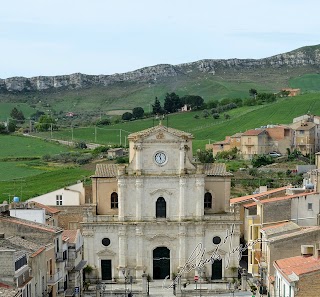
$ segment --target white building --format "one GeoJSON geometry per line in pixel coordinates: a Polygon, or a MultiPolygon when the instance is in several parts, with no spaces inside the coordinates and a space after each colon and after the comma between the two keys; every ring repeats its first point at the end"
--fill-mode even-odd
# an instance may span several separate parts
{"type": "Polygon", "coordinates": [[[83,230],[85,259],[94,269],[97,278],[103,281],[110,281],[115,278],[123,279],[123,271],[140,280],[143,273],[149,274],[153,279],[163,279],[179,273],[183,279],[193,279],[194,275],[200,275],[199,270],[194,268],[203,266],[201,275],[204,279],[221,282],[237,276],[237,268],[239,264],[237,251],[231,253],[231,248],[239,246],[239,217],[230,211],[229,201],[231,174],[225,171],[225,164],[192,164],[192,134],[166,127],[160,125],[129,135],[129,165],[101,164],[97,165],[95,174],[92,178],[92,197],[97,212],[88,210],[82,225],[83,230]],[[188,260],[195,250],[199,251],[196,257],[188,260]],[[186,263],[190,269],[186,269],[186,263]]]}
{"type": "Polygon", "coordinates": [[[32,198],[27,201],[34,201],[45,205],[68,206],[80,205],[85,203],[85,190],[83,185],[84,184],[80,182],[76,184],[74,184],[74,185],[62,188],[49,193],[32,198]]]}

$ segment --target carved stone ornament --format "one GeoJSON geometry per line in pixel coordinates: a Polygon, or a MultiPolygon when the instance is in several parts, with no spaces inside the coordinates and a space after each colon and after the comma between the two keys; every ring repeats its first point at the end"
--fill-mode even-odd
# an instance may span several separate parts
{"type": "Polygon", "coordinates": [[[157,139],[164,139],[165,137],[164,133],[163,132],[159,132],[156,136],[157,139]]]}

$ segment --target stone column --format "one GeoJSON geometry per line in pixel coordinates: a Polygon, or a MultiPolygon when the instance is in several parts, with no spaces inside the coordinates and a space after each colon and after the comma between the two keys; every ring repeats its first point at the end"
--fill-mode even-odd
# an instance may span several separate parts
{"type": "Polygon", "coordinates": [[[137,179],[135,184],[136,188],[136,219],[137,221],[141,221],[142,217],[142,206],[143,200],[142,202],[143,196],[143,179],[139,179],[141,178],[137,179]]]}
{"type": "Polygon", "coordinates": [[[142,227],[136,227],[136,238],[137,242],[136,251],[136,279],[139,279],[143,273],[144,263],[143,264],[144,255],[143,236],[143,231],[142,227]]]}
{"type": "Polygon", "coordinates": [[[179,221],[180,221],[184,219],[186,215],[185,212],[185,195],[187,183],[185,178],[180,177],[179,184],[179,215],[178,213],[179,221]]]}
{"type": "Polygon", "coordinates": [[[126,260],[126,256],[128,255],[127,250],[126,226],[120,226],[118,232],[119,254],[119,262],[118,269],[119,267],[118,275],[119,279],[122,278],[123,278],[122,269],[125,269],[127,261],[126,260]]]}
{"type": "Polygon", "coordinates": [[[178,266],[179,264],[179,269],[180,269],[185,265],[186,261],[186,229],[185,225],[180,225],[179,228],[179,261],[178,266]]]}
{"type": "Polygon", "coordinates": [[[119,221],[124,221],[125,219],[125,188],[126,186],[125,179],[120,179],[119,177],[118,182],[118,217],[119,221]]]}
{"type": "Polygon", "coordinates": [[[136,153],[136,173],[137,175],[141,175],[142,165],[142,160],[141,156],[142,152],[142,148],[141,144],[137,144],[135,147],[136,153]]]}
{"type": "Polygon", "coordinates": [[[179,161],[179,170],[180,174],[184,174],[185,172],[184,173],[185,165],[185,148],[183,143],[180,144],[179,161]]]}
{"type": "Polygon", "coordinates": [[[204,182],[204,178],[201,177],[200,179],[200,177],[196,179],[196,191],[195,195],[196,201],[196,218],[200,219],[201,218],[203,217],[204,213],[204,187],[205,183],[204,182]]]}

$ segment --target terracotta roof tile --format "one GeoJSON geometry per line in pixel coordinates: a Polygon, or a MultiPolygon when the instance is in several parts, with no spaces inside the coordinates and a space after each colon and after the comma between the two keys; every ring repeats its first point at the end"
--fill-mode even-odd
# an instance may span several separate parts
{"type": "Polygon", "coordinates": [[[301,235],[311,233],[313,232],[318,233],[320,232],[320,226],[314,226],[310,227],[302,228],[296,230],[289,233],[279,234],[281,235],[276,235],[269,239],[271,243],[272,242],[286,240],[293,237],[297,237],[297,238],[301,235]]]}
{"type": "Polygon", "coordinates": [[[290,275],[295,274],[298,276],[305,274],[312,273],[310,272],[320,271],[320,260],[315,258],[311,256],[307,257],[303,256],[295,256],[297,257],[293,257],[277,260],[274,263],[275,268],[280,272],[288,279],[290,279],[290,275]]]}
{"type": "Polygon", "coordinates": [[[256,129],[258,130],[251,129],[253,130],[248,130],[241,135],[244,136],[257,136],[265,132],[265,130],[261,129],[256,129]]]}
{"type": "Polygon", "coordinates": [[[284,222],[268,226],[261,228],[269,238],[271,236],[278,236],[285,233],[288,234],[291,232],[296,231],[300,231],[301,229],[298,225],[293,222],[289,221],[291,222],[284,222]]]}
{"type": "Polygon", "coordinates": [[[45,209],[47,213],[48,213],[54,214],[59,212],[61,211],[51,206],[44,205],[38,202],[33,201],[33,203],[40,208],[41,208],[45,209]]]}
{"type": "Polygon", "coordinates": [[[264,192],[261,193],[244,196],[241,197],[231,198],[230,201],[231,204],[235,204],[244,202],[252,200],[252,198],[259,199],[265,197],[266,197],[272,194],[276,194],[277,192],[281,192],[286,190],[288,187],[286,186],[284,187],[282,187],[274,189],[264,192]]]}
{"type": "Polygon", "coordinates": [[[63,229],[57,227],[46,225],[39,223],[26,220],[8,216],[0,216],[0,221],[5,221],[10,222],[14,224],[18,224],[28,226],[32,228],[48,232],[53,233],[57,233],[62,232],[63,229]]]}
{"type": "MultiPolygon", "coordinates": [[[[259,203],[263,204],[275,202],[285,200],[291,199],[303,196],[307,196],[311,195],[318,194],[318,192],[302,192],[304,193],[300,193],[292,195],[287,195],[279,197],[267,198],[268,199],[259,200],[259,203]]],[[[257,202],[251,202],[244,204],[244,207],[249,208],[247,207],[251,207],[257,205],[257,202]]]]}
{"type": "Polygon", "coordinates": [[[204,166],[204,173],[208,176],[233,176],[232,174],[226,171],[226,167],[224,163],[205,163],[204,166]]]}
{"type": "Polygon", "coordinates": [[[78,230],[64,230],[63,232],[63,236],[64,236],[68,238],[69,238],[69,242],[72,243],[76,243],[77,233],[78,235],[78,230]]]}
{"type": "Polygon", "coordinates": [[[95,174],[91,177],[115,177],[117,176],[118,168],[117,170],[118,166],[115,164],[97,164],[96,167],[95,174]]]}

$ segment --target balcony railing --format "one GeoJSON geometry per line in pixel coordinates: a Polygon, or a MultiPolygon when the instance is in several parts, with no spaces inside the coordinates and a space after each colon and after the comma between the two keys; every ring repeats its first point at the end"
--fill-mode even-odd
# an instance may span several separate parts
{"type": "Polygon", "coordinates": [[[63,275],[62,271],[58,271],[58,272],[51,274],[47,274],[47,282],[50,286],[51,285],[55,284],[63,279],[63,275]]]}
{"type": "Polygon", "coordinates": [[[58,262],[62,262],[67,260],[67,251],[63,251],[65,252],[56,252],[56,261],[58,262]]]}

